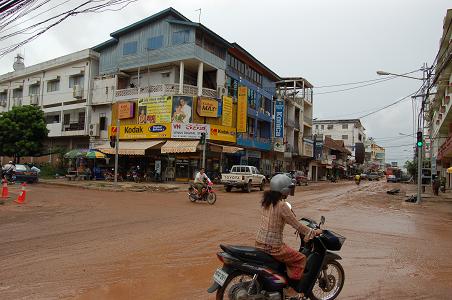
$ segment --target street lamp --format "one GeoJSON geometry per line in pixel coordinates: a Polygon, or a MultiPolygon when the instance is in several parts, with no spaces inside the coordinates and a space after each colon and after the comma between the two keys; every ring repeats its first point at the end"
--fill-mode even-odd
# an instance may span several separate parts
{"type": "MultiPolygon", "coordinates": [[[[417,199],[416,203],[420,203],[421,199],[421,195],[422,191],[421,187],[422,183],[422,151],[424,143],[423,142],[423,128],[419,127],[418,130],[417,134],[417,138],[416,149],[419,149],[418,154],[418,174],[417,195],[417,199]]],[[[397,77],[403,77],[418,80],[422,80],[423,82],[423,87],[428,79],[429,75],[422,77],[424,78],[420,78],[409,76],[406,75],[412,73],[413,72],[411,72],[403,74],[397,74],[379,70],[375,72],[378,73],[376,74],[383,76],[391,75],[397,77]]],[[[426,70],[425,68],[417,70],[420,71],[424,71],[424,75],[426,70]]],[[[421,95],[424,97],[427,95],[421,95]]],[[[401,135],[405,135],[400,133],[399,133],[401,135]]]]}
{"type": "Polygon", "coordinates": [[[383,76],[392,75],[390,76],[403,77],[413,79],[420,80],[424,80],[424,78],[421,78],[409,76],[405,75],[410,73],[401,74],[397,74],[384,71],[379,70],[375,72],[377,73],[377,75],[383,76]]]}

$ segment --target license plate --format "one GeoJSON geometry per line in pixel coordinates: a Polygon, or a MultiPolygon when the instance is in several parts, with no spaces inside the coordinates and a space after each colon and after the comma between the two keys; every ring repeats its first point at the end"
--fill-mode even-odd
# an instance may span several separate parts
{"type": "Polygon", "coordinates": [[[213,278],[214,281],[221,286],[223,286],[228,276],[229,275],[220,268],[215,271],[213,278]]]}

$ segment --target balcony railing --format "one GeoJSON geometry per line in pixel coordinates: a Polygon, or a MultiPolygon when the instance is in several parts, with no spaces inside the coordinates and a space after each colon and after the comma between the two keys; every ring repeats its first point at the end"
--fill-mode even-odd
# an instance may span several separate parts
{"type": "MultiPolygon", "coordinates": [[[[148,95],[154,96],[157,95],[174,95],[179,94],[179,84],[161,84],[138,88],[138,87],[123,89],[116,90],[116,93],[115,93],[117,100],[124,100],[130,98],[144,97],[148,95]]],[[[190,85],[184,84],[182,94],[185,95],[198,96],[198,87],[190,85]]],[[[202,90],[202,96],[213,98],[217,98],[217,91],[212,89],[204,88],[202,90]]]]}

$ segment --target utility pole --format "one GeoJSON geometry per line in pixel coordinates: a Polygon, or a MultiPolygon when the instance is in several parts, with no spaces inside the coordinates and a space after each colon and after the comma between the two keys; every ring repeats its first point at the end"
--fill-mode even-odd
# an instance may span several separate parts
{"type": "Polygon", "coordinates": [[[114,182],[116,187],[118,183],[118,181],[117,183],[118,175],[118,170],[119,152],[119,143],[120,125],[120,120],[118,119],[116,123],[116,132],[115,151],[115,167],[114,182]]]}

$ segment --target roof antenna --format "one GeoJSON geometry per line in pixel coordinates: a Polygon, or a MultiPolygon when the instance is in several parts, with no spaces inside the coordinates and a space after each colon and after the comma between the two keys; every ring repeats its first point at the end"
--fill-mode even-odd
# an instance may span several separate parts
{"type": "Polygon", "coordinates": [[[201,12],[201,8],[198,9],[194,11],[199,11],[198,23],[200,23],[201,12]]]}

